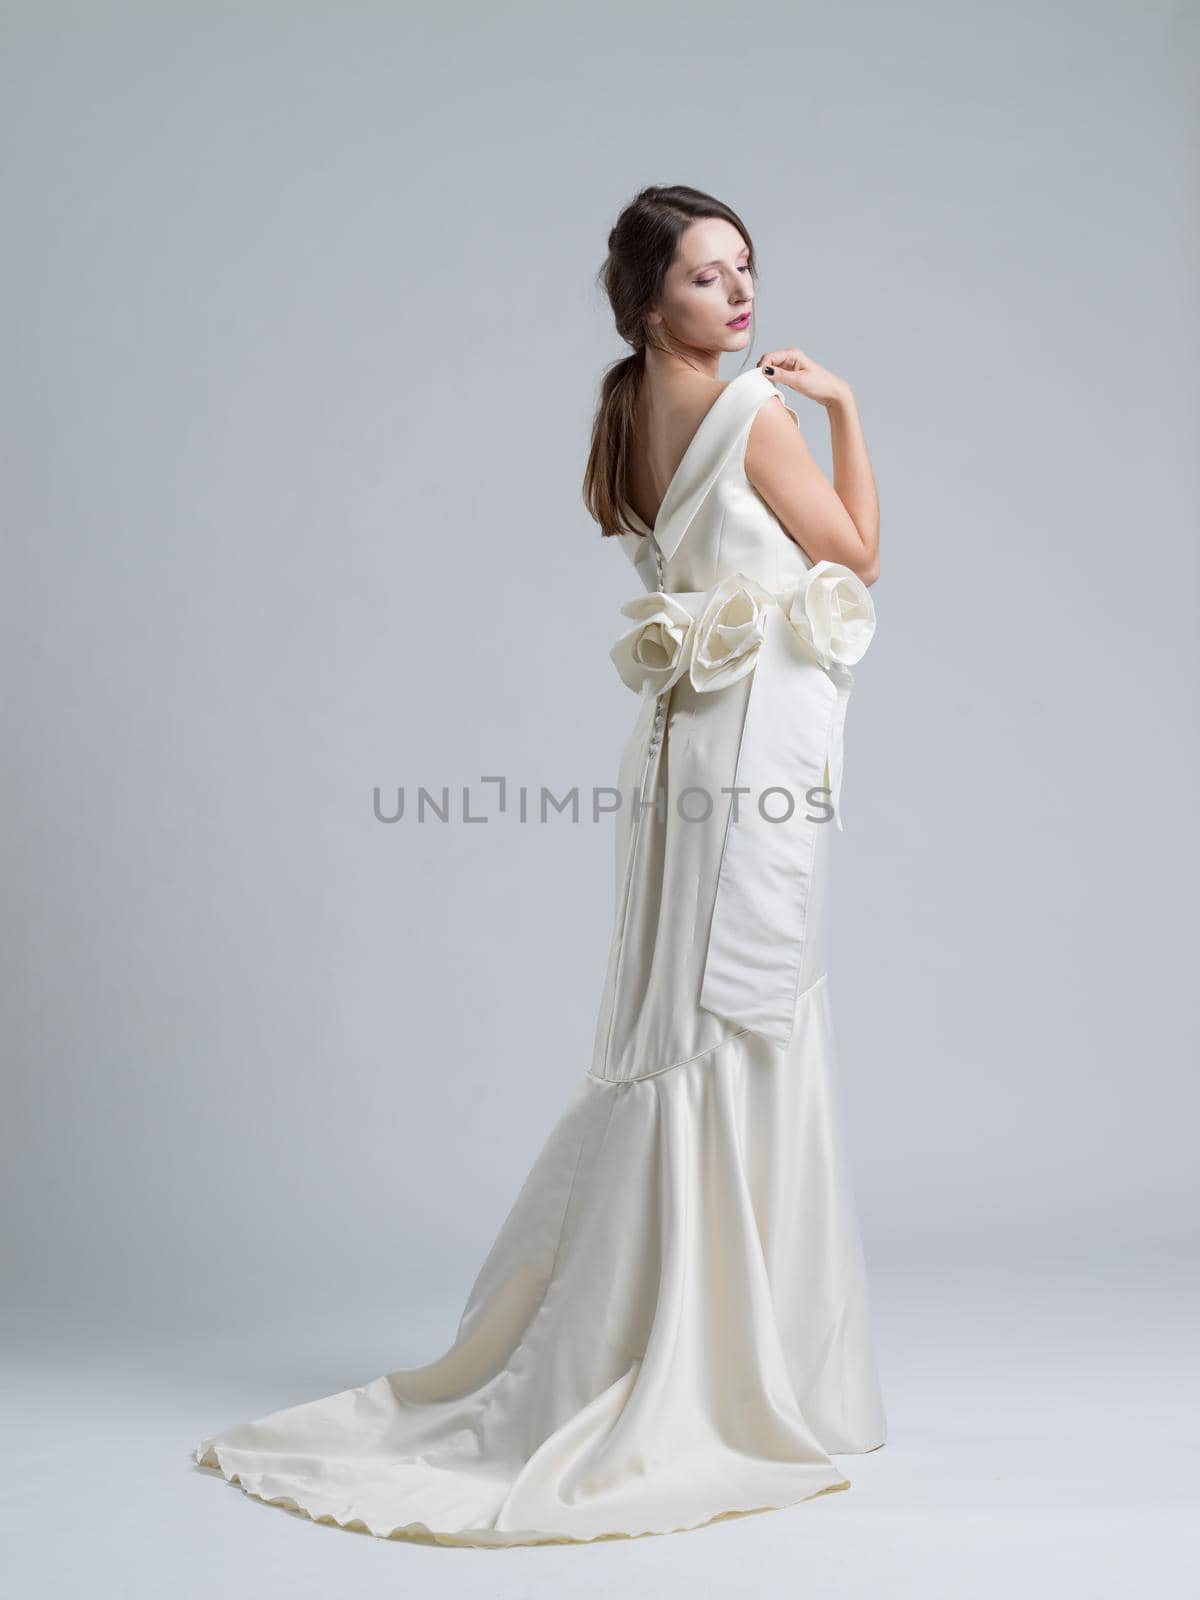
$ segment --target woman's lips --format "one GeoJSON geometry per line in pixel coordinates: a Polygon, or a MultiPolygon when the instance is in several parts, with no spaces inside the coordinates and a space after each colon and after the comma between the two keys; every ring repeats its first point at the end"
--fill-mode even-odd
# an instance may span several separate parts
{"type": "Polygon", "coordinates": [[[727,323],[727,326],[736,329],[742,329],[749,325],[750,318],[750,314],[747,312],[727,323]]]}

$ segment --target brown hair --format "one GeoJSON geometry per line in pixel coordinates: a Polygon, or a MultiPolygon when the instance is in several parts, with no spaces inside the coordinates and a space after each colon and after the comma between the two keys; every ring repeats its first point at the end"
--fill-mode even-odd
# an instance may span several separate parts
{"type": "Polygon", "coordinates": [[[633,349],[633,353],[611,363],[603,375],[582,489],[583,501],[604,536],[635,531],[627,525],[624,509],[628,504],[631,448],[635,430],[636,406],[645,367],[645,352],[648,341],[645,318],[660,297],[667,270],[676,257],[681,236],[692,223],[703,218],[721,218],[737,229],[746,243],[752,280],[756,275],[753,244],[743,222],[728,206],[711,196],[688,186],[644,187],[622,211],[608,237],[608,256],[597,274],[611,305],[617,332],[633,349]]]}

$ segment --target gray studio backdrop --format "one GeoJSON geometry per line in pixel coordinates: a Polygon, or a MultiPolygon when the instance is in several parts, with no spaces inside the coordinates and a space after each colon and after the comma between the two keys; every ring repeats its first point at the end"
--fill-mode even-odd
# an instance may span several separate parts
{"type": "MultiPolygon", "coordinates": [[[[1194,985],[1196,242],[1182,56],[1194,14],[1166,5],[774,7],[601,8],[511,5],[430,17],[406,6],[8,6],[3,72],[3,1041],[4,1301],[16,1322],[227,1329],[260,1318],[392,1308],[395,1364],[433,1358],[534,1155],[589,1063],[613,902],[613,821],[378,822],[372,790],[474,784],[475,812],[495,812],[481,774],[561,793],[610,783],[637,705],[607,659],[637,578],[583,512],[578,490],[602,365],[622,352],[593,279],[616,211],[645,182],[689,182],[729,200],[751,227],[762,266],[755,349],[797,343],[855,387],[883,506],[877,631],[847,717],[846,831],[835,840],[834,986],[851,1161],[875,1277],[936,1256],[1127,1256],[1179,1244],[1196,1113],[1191,998],[1194,985]]],[[[805,435],[829,467],[824,414],[796,397],[805,435]]]]}

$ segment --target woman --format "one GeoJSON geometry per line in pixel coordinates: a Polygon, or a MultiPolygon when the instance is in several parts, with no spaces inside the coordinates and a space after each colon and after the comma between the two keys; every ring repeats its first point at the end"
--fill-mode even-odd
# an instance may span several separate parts
{"type": "Polygon", "coordinates": [[[851,675],[873,632],[879,534],[873,482],[849,386],[796,351],[779,351],[723,386],[716,379],[720,355],[749,346],[756,279],[750,235],[730,209],[693,189],[645,189],[612,229],[604,278],[619,331],[634,348],[604,379],[583,491],[603,535],[618,539],[648,591],[629,603],[612,659],[642,703],[621,759],[615,924],[590,1066],[550,1134],[477,1276],[452,1346],[435,1362],[230,1428],[202,1442],[194,1456],[260,1498],[375,1535],[469,1545],[521,1545],[678,1531],[850,1487],[832,1455],[876,1449],[887,1433],[869,1325],[865,1268],[842,1140],[828,980],[829,817],[840,823],[841,732],[851,675]],[[814,463],[773,380],[829,408],[837,488],[814,463]]]}

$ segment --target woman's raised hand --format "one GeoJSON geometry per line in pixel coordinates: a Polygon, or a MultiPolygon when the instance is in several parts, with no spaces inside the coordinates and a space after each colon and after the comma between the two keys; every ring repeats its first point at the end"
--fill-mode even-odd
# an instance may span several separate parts
{"type": "Polygon", "coordinates": [[[793,347],[771,351],[763,355],[757,363],[759,370],[768,367],[774,369],[766,376],[825,406],[844,397],[849,387],[845,380],[808,357],[802,350],[793,347]]]}

